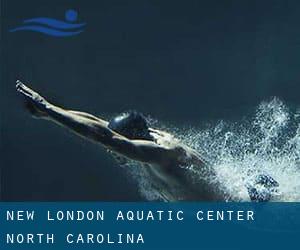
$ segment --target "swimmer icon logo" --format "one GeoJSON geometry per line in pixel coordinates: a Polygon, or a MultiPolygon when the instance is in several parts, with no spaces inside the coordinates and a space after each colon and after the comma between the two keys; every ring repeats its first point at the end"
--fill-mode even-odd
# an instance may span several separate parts
{"type": "Polygon", "coordinates": [[[50,18],[45,17],[41,17],[23,20],[23,25],[17,27],[10,30],[10,32],[25,31],[30,31],[42,33],[50,36],[59,37],[67,37],[77,35],[84,31],[83,27],[87,24],[85,23],[74,23],[77,21],[78,15],[77,11],[70,9],[65,12],[65,20],[61,20],[50,18]]]}

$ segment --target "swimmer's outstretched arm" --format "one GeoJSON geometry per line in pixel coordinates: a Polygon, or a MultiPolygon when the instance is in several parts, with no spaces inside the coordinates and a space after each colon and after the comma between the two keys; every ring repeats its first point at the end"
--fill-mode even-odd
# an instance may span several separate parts
{"type": "Polygon", "coordinates": [[[108,122],[90,114],[82,112],[63,109],[50,103],[44,98],[19,81],[17,81],[16,90],[23,95],[37,115],[37,117],[53,121],[68,128],[83,137],[91,140],[100,143],[111,150],[121,154],[131,159],[149,163],[154,163],[161,164],[169,158],[172,154],[172,149],[162,147],[151,141],[139,140],[130,140],[123,136],[116,133],[108,128],[108,122]]]}

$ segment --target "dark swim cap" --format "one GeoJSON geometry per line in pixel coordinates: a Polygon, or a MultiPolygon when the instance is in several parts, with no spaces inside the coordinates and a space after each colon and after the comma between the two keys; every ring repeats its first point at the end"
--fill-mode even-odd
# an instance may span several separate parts
{"type": "Polygon", "coordinates": [[[153,139],[149,132],[149,127],[148,122],[144,115],[138,112],[134,111],[130,111],[128,112],[124,112],[110,120],[108,127],[112,130],[130,139],[134,139],[153,140],[153,139]]]}

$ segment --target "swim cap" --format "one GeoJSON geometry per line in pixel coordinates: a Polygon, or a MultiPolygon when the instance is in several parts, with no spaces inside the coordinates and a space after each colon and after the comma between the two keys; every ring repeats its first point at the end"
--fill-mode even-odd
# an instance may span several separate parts
{"type": "Polygon", "coordinates": [[[126,112],[122,113],[110,120],[108,127],[112,130],[130,139],[134,139],[153,140],[153,139],[149,132],[148,128],[149,128],[147,119],[146,119],[144,115],[138,112],[134,111],[128,111],[130,112],[126,112]]]}

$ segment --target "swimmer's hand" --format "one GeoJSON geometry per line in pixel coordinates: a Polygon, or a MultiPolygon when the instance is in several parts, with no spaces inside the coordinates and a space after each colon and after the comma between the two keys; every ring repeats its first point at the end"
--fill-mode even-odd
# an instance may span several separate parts
{"type": "Polygon", "coordinates": [[[19,80],[17,80],[16,83],[16,89],[25,99],[25,103],[26,107],[28,110],[34,117],[39,118],[47,116],[46,112],[45,111],[47,107],[49,104],[44,98],[34,91],[28,87],[19,80]]]}

